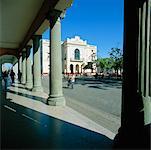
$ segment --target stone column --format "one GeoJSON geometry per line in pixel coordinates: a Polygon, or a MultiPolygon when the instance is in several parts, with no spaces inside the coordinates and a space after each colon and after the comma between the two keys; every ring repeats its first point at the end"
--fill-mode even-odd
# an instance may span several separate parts
{"type": "Polygon", "coordinates": [[[77,73],[76,72],[76,66],[77,65],[73,64],[73,74],[77,73]]]}
{"type": "Polygon", "coordinates": [[[2,64],[0,62],[0,96],[2,93],[2,64]]]}
{"type": "Polygon", "coordinates": [[[24,51],[26,50],[22,51],[22,77],[21,82],[22,84],[26,84],[26,51],[24,51]]]}
{"type": "Polygon", "coordinates": [[[18,69],[19,69],[21,73],[22,71],[22,57],[21,55],[18,62],[19,64],[18,69]]]}
{"type": "Polygon", "coordinates": [[[27,70],[26,77],[26,88],[30,90],[31,90],[33,86],[32,77],[32,68],[31,57],[30,53],[31,55],[31,47],[33,46],[28,45],[26,48],[26,72],[27,70]]]}
{"type": "Polygon", "coordinates": [[[33,87],[32,91],[37,92],[42,92],[43,90],[41,80],[41,66],[42,68],[41,63],[41,51],[40,53],[41,47],[41,40],[42,36],[40,35],[34,35],[33,38],[33,87]]]}
{"type": "Polygon", "coordinates": [[[124,46],[123,51],[124,49],[123,60],[124,60],[123,65],[123,77],[122,100],[122,104],[121,123],[121,127],[119,131],[114,140],[114,147],[119,148],[117,149],[126,148],[124,149],[133,148],[141,149],[149,148],[150,142],[150,128],[149,124],[151,124],[151,106],[151,102],[149,92],[150,87],[149,82],[151,75],[149,72],[151,66],[149,58],[149,54],[150,48],[149,50],[150,32],[150,0],[133,0],[133,4],[130,0],[125,0],[124,3],[124,46]]]}
{"type": "Polygon", "coordinates": [[[147,0],[143,3],[142,8],[142,18],[141,16],[142,23],[142,27],[141,29],[142,35],[140,43],[141,43],[141,52],[139,57],[140,61],[140,69],[141,71],[139,77],[140,75],[139,81],[140,85],[138,86],[140,87],[139,91],[141,94],[143,100],[144,108],[143,107],[144,115],[144,121],[145,125],[150,124],[151,122],[151,96],[149,92],[151,87],[149,83],[149,81],[151,77],[150,70],[151,66],[150,61],[151,63],[150,56],[151,50],[149,44],[150,46],[150,38],[151,34],[150,33],[151,31],[150,26],[151,8],[151,0],[147,0]]]}
{"type": "Polygon", "coordinates": [[[49,105],[56,105],[54,106],[61,105],[65,105],[65,99],[63,95],[62,86],[62,70],[61,51],[61,25],[60,18],[58,18],[58,19],[53,27],[50,32],[51,37],[50,50],[50,75],[49,73],[50,84],[49,82],[50,86],[49,96],[47,100],[47,101],[49,105]]]}

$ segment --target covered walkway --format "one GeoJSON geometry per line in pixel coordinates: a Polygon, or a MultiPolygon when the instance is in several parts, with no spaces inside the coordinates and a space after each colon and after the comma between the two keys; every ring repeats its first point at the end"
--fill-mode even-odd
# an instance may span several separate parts
{"type": "Polygon", "coordinates": [[[96,124],[87,118],[76,112],[70,108],[66,106],[62,107],[50,106],[46,105],[41,102],[47,94],[42,93],[33,95],[35,94],[32,92],[28,92],[19,84],[15,84],[8,88],[7,92],[3,92],[3,96],[1,100],[1,137],[3,137],[1,141],[2,145],[2,148],[26,148],[35,149],[33,148],[42,149],[68,149],[66,148],[73,149],[103,149],[108,148],[106,149],[111,149],[113,141],[115,135],[109,131],[102,127],[96,124]]]}
{"type": "MultiPolygon", "coordinates": [[[[77,120],[70,114],[72,114],[66,106],[66,102],[62,88],[62,72],[61,49],[61,21],[65,16],[65,12],[72,4],[72,0],[2,0],[0,2],[0,15],[1,19],[0,38],[0,97],[2,114],[1,117],[1,133],[2,133],[1,137],[2,148],[59,148],[64,149],[68,148],[91,149],[111,148],[112,144],[111,140],[104,136],[103,129],[102,135],[93,132],[67,122],[58,118],[57,119],[45,113],[47,107],[51,108],[56,107],[50,112],[56,115],[60,114],[64,118],[68,116],[74,120],[77,120]],[[50,52],[49,95],[43,97],[42,93],[43,91],[41,80],[41,43],[42,33],[48,28],[50,28],[50,52]],[[21,84],[17,86],[18,91],[16,91],[16,87],[12,87],[5,93],[2,89],[2,64],[7,63],[14,64],[18,62],[18,72],[22,72],[21,84]],[[59,106],[68,111],[60,113],[56,110],[59,106]],[[38,110],[32,109],[37,106],[38,110]],[[27,98],[33,99],[30,102],[27,98]],[[31,53],[31,49],[33,49],[33,54],[31,53]],[[39,101],[33,101],[36,99],[39,101]],[[40,105],[36,102],[40,102],[40,105]],[[32,91],[33,95],[30,93],[32,91]]],[[[151,20],[151,0],[124,0],[124,25],[123,68],[122,104],[121,119],[121,126],[118,133],[114,139],[114,148],[135,148],[150,149],[151,103],[151,34],[150,30],[151,20]]]]}

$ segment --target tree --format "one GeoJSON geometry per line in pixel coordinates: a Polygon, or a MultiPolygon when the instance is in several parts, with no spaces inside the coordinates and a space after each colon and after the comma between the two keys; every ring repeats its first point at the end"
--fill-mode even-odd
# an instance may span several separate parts
{"type": "Polygon", "coordinates": [[[117,48],[111,48],[111,51],[109,53],[110,57],[113,61],[112,64],[112,68],[114,68],[116,72],[116,73],[118,77],[118,70],[120,70],[120,74],[123,67],[123,51],[121,49],[117,48]]]}
{"type": "Polygon", "coordinates": [[[112,65],[112,59],[110,58],[100,58],[98,59],[97,59],[96,63],[98,68],[99,66],[101,70],[101,72],[105,72],[103,71],[111,69],[112,65]]]}

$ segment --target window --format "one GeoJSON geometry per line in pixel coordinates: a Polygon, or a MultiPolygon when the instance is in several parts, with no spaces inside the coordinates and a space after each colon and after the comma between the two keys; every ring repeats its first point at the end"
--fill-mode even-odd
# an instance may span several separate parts
{"type": "Polygon", "coordinates": [[[75,53],[74,54],[75,60],[80,60],[80,53],[79,49],[75,49],[75,53]]]}

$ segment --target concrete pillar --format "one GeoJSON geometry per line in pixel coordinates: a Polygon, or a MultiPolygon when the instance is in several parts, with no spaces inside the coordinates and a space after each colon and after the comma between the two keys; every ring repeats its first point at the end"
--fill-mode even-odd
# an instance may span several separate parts
{"type": "Polygon", "coordinates": [[[77,65],[73,64],[73,72],[75,75],[76,71],[76,66],[77,65]]]}
{"type": "Polygon", "coordinates": [[[151,122],[150,118],[151,114],[150,110],[151,110],[150,104],[151,102],[149,92],[150,87],[149,82],[151,75],[149,72],[150,66],[149,62],[150,62],[149,54],[150,48],[149,50],[150,19],[150,8],[149,6],[150,0],[138,1],[140,0],[133,0],[133,4],[130,0],[125,0],[124,3],[124,45],[123,52],[124,50],[123,58],[124,62],[123,63],[123,78],[122,101],[121,125],[119,131],[114,140],[114,147],[119,149],[124,148],[126,149],[131,148],[137,148],[141,149],[149,148],[150,142],[150,126],[151,122]]]}
{"type": "Polygon", "coordinates": [[[22,69],[22,56],[19,56],[18,61],[18,75],[17,73],[18,77],[18,82],[21,83],[22,69]]]}
{"type": "Polygon", "coordinates": [[[151,33],[150,27],[151,7],[151,0],[148,0],[143,3],[142,12],[142,37],[143,35],[141,42],[142,46],[140,58],[141,62],[140,61],[141,66],[140,71],[141,69],[140,80],[141,80],[140,83],[141,83],[140,87],[140,92],[142,95],[144,107],[143,109],[144,113],[144,121],[145,125],[146,125],[151,123],[151,95],[149,93],[150,88],[149,81],[151,77],[150,71],[151,65],[149,62],[151,62],[150,58],[149,54],[150,56],[151,51],[149,46],[150,44],[150,31],[151,33]]]}
{"type": "Polygon", "coordinates": [[[26,78],[26,88],[30,90],[31,90],[33,86],[33,82],[32,77],[33,79],[32,72],[32,68],[31,57],[30,53],[31,55],[31,47],[33,46],[28,45],[26,48],[26,71],[27,69],[26,78]]]}
{"type": "Polygon", "coordinates": [[[19,67],[18,67],[21,73],[22,71],[22,56],[20,56],[19,60],[18,64],[19,62],[19,67]]]}
{"type": "Polygon", "coordinates": [[[54,106],[61,105],[65,105],[65,99],[63,95],[62,86],[62,70],[61,51],[61,25],[60,18],[58,18],[58,19],[53,27],[50,32],[51,37],[50,54],[50,72],[49,76],[50,82],[50,89],[49,96],[47,100],[48,104],[51,105],[56,105],[54,106]]]}
{"type": "Polygon", "coordinates": [[[26,51],[24,51],[26,50],[22,51],[22,78],[21,82],[22,84],[26,84],[26,51]]]}
{"type": "Polygon", "coordinates": [[[41,51],[40,53],[41,47],[41,40],[42,36],[40,35],[34,35],[33,38],[33,87],[32,91],[37,92],[42,92],[43,90],[41,80],[41,66],[42,68],[41,63],[41,51]]]}
{"type": "Polygon", "coordinates": [[[0,62],[0,96],[2,93],[2,64],[0,62]]]}

